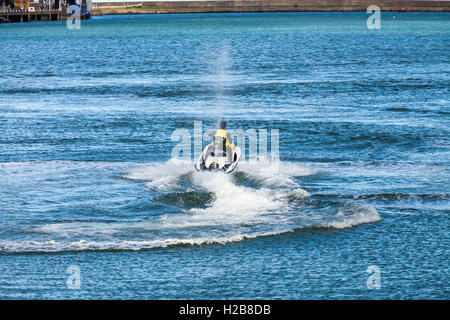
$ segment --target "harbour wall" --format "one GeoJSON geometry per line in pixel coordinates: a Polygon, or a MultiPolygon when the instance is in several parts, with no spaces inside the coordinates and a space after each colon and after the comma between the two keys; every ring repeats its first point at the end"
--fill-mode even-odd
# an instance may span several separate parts
{"type": "Polygon", "coordinates": [[[101,2],[93,4],[93,15],[109,14],[166,13],[202,13],[225,12],[292,12],[325,11],[366,11],[369,5],[378,5],[382,11],[425,12],[429,11],[438,12],[446,12],[450,11],[450,1],[425,1],[385,0],[386,1],[369,0],[265,0],[229,1],[154,1],[132,2],[101,2]]]}

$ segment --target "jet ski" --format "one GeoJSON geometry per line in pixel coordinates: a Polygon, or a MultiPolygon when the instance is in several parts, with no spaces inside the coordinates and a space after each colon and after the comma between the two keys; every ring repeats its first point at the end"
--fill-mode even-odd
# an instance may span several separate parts
{"type": "Polygon", "coordinates": [[[195,166],[197,171],[222,171],[228,174],[232,172],[236,167],[241,156],[241,151],[239,147],[229,148],[223,148],[219,145],[211,144],[205,147],[195,166]]]}

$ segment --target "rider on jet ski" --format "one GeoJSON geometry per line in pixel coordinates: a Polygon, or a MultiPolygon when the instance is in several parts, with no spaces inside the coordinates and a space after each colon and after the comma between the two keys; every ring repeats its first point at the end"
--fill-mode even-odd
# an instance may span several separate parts
{"type": "Polygon", "coordinates": [[[221,127],[208,135],[214,138],[211,144],[207,145],[198,159],[195,168],[198,171],[212,170],[216,171],[217,170],[222,171],[228,174],[234,171],[241,156],[241,151],[239,147],[234,145],[232,136],[226,131],[226,122],[221,120],[220,125],[221,127]]]}
{"type": "MultiPolygon", "coordinates": [[[[211,145],[215,147],[216,156],[220,156],[224,155],[230,158],[233,152],[234,147],[233,138],[226,130],[227,123],[224,121],[220,121],[220,128],[209,134],[209,136],[214,137],[213,141],[212,141],[211,145]]],[[[231,163],[231,159],[230,160],[231,163]]]]}

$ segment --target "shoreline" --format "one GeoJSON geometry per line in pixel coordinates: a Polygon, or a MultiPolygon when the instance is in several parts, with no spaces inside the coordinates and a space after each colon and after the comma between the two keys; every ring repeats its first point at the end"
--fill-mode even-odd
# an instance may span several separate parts
{"type": "MultiPolygon", "coordinates": [[[[110,15],[137,14],[159,14],[182,13],[224,13],[265,12],[366,12],[367,7],[374,4],[372,0],[343,0],[339,1],[327,0],[281,0],[277,1],[251,0],[246,1],[190,1],[152,2],[148,1],[138,2],[106,2],[93,4],[92,12],[93,16],[110,15]]],[[[382,11],[405,12],[450,12],[450,1],[417,1],[390,0],[386,1],[379,1],[378,5],[382,11]]]]}
{"type": "MultiPolygon", "coordinates": [[[[204,1],[169,1],[115,2],[101,2],[92,4],[91,15],[81,17],[81,19],[88,19],[92,16],[114,15],[159,14],[216,13],[248,13],[281,12],[367,12],[368,7],[373,5],[373,0],[244,0],[204,1]]],[[[418,0],[407,1],[403,0],[380,0],[377,5],[383,12],[450,12],[450,1],[418,0]]],[[[32,11],[24,10],[7,9],[0,10],[0,23],[10,23],[40,21],[59,21],[67,19],[66,7],[57,9],[32,11]]]]}

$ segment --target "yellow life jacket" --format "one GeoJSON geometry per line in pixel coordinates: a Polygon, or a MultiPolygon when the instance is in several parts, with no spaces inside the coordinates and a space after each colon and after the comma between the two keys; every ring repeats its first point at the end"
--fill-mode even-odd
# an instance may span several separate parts
{"type": "Polygon", "coordinates": [[[226,142],[225,146],[227,147],[234,148],[234,144],[229,142],[229,141],[227,137],[227,131],[223,129],[217,129],[215,135],[217,137],[223,138],[226,142]]]}

